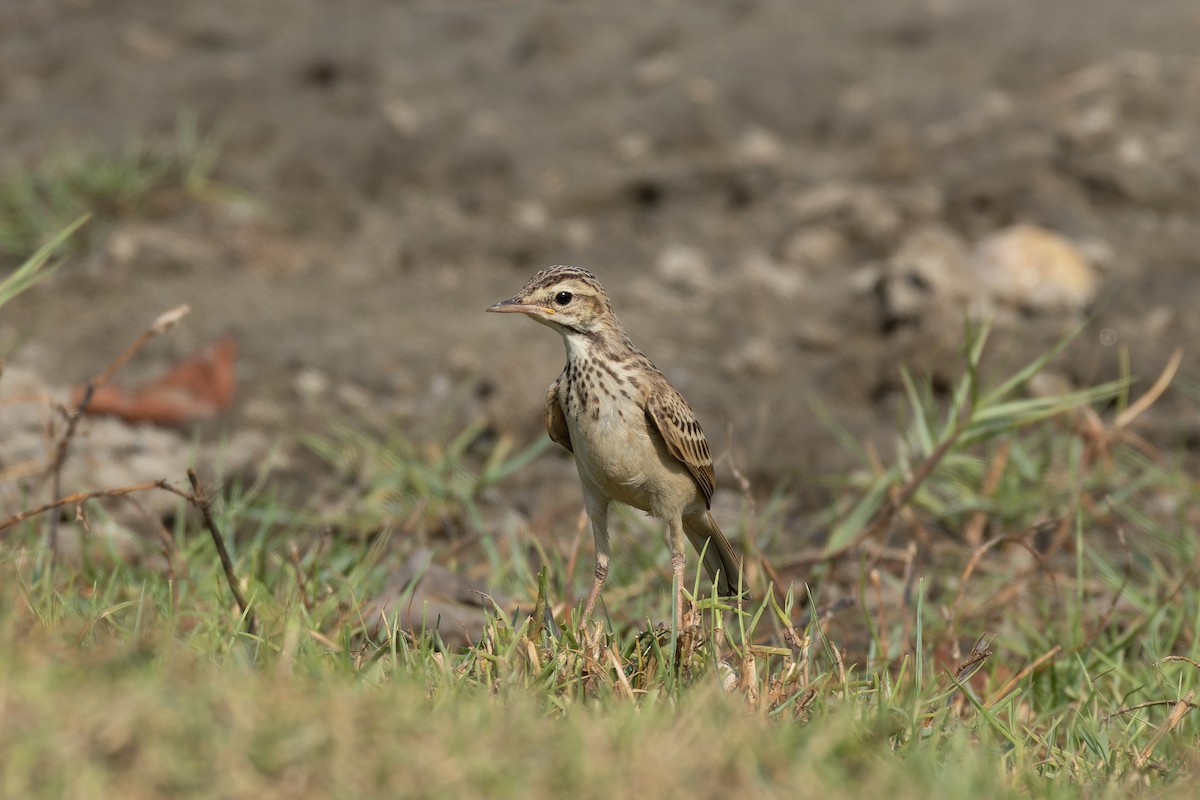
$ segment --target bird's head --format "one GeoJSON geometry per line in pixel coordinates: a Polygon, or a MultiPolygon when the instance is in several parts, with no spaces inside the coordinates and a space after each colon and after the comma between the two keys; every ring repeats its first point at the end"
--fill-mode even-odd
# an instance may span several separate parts
{"type": "Polygon", "coordinates": [[[534,275],[516,296],[488,307],[487,311],[521,313],[566,335],[573,333],[582,334],[594,334],[616,324],[610,301],[604,289],[592,273],[577,267],[560,265],[547,268],[534,275]]]}

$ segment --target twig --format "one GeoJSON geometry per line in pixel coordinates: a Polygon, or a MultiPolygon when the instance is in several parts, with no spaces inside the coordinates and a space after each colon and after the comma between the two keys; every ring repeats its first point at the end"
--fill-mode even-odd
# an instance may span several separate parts
{"type": "Polygon", "coordinates": [[[221,533],[211,513],[211,502],[200,487],[198,476],[193,468],[188,468],[187,475],[193,491],[189,493],[175,487],[164,481],[157,482],[157,487],[177,495],[199,510],[213,540],[228,583],[242,614],[246,620],[246,631],[253,636],[257,628],[255,617],[249,610],[249,605],[242,591],[233,569],[233,565],[221,533]]]}
{"type": "Polygon", "coordinates": [[[1160,660],[1160,662],[1178,662],[1187,663],[1196,668],[1200,668],[1200,662],[1183,656],[1167,656],[1160,660]]]}
{"type": "Polygon", "coordinates": [[[257,627],[255,618],[244,595],[234,572],[233,564],[225,544],[224,539],[211,513],[210,501],[201,488],[197,474],[193,468],[188,468],[187,473],[192,489],[192,494],[179,493],[200,511],[205,524],[211,535],[231,590],[246,621],[246,632],[253,636],[257,627]]]}
{"type": "MultiPolygon", "coordinates": [[[[79,421],[87,409],[96,391],[103,385],[150,340],[169,331],[190,311],[188,305],[182,305],[160,315],[128,348],[87,384],[78,403],[67,419],[66,426],[56,445],[54,458],[46,469],[51,481],[51,503],[46,509],[57,507],[52,503],[59,496],[61,488],[61,473],[68,454],[70,442],[74,436],[79,421]]],[[[48,541],[51,552],[52,564],[58,555],[58,514],[49,518],[48,541]]]]}
{"type": "Polygon", "coordinates": [[[20,513],[0,523],[0,532],[31,518],[53,509],[68,505],[77,504],[90,499],[101,498],[118,497],[141,491],[164,487],[162,481],[152,481],[120,488],[87,492],[78,492],[20,513]]]}
{"type": "Polygon", "coordinates": [[[1190,708],[1195,708],[1199,707],[1195,703],[1184,700],[1157,700],[1155,701],[1149,701],[1119,709],[1107,715],[1104,719],[1107,722],[1118,716],[1149,708],[1168,705],[1175,706],[1181,702],[1187,702],[1190,708]]]}
{"type": "MultiPolygon", "coordinates": [[[[200,487],[198,476],[194,469],[189,468],[187,472],[192,491],[188,492],[175,487],[164,480],[151,481],[124,487],[98,491],[78,492],[17,514],[0,523],[0,533],[48,511],[68,505],[79,505],[90,499],[120,497],[147,490],[160,489],[180,497],[200,511],[205,524],[213,539],[228,583],[246,623],[247,632],[253,635],[258,626],[234,573],[233,564],[220,531],[212,515],[210,501],[200,487]]],[[[173,542],[165,531],[160,531],[168,561],[172,562],[173,542]]],[[[171,562],[170,566],[173,571],[175,566],[171,562]]]]}
{"type": "MultiPolygon", "coordinates": [[[[1028,537],[1044,528],[1046,521],[1039,519],[1019,533],[996,537],[987,541],[975,549],[963,570],[958,582],[959,586],[954,599],[949,608],[950,624],[949,629],[952,636],[962,617],[960,607],[968,587],[969,580],[978,567],[985,554],[995,547],[1003,544],[1014,543],[1023,547],[1027,550],[1040,567],[1044,567],[1044,558],[1025,541],[1028,537]]],[[[1050,580],[1054,582],[1053,573],[1047,570],[1050,580]]]]}

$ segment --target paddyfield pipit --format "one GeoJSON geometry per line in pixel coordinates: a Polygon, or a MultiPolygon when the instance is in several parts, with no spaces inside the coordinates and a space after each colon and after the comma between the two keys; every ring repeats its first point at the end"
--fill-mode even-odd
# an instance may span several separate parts
{"type": "Polygon", "coordinates": [[[662,518],[671,555],[676,630],[681,629],[686,537],[702,555],[706,570],[721,596],[738,596],[742,562],[708,510],[714,489],[714,471],[708,444],[693,410],[670,382],[628,338],[615,314],[606,292],[592,273],[573,266],[552,266],[534,275],[516,296],[487,308],[491,312],[522,313],[560,333],[565,343],[567,362],[562,374],[549,386],[545,398],[545,425],[550,438],[573,454],[582,486],[586,509],[592,525],[596,549],[595,579],[584,609],[584,620],[589,619],[608,573],[610,556],[607,514],[613,500],[662,518]]]}

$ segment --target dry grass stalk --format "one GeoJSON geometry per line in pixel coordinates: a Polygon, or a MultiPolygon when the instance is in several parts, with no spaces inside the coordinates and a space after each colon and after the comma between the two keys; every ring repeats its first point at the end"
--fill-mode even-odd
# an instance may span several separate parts
{"type": "MultiPolygon", "coordinates": [[[[1006,440],[1001,440],[991,461],[983,482],[981,486],[979,497],[990,501],[998,487],[1008,461],[1010,449],[1010,443],[1006,440]]],[[[964,539],[970,547],[977,548],[983,541],[983,533],[989,515],[985,509],[979,509],[972,514],[963,532],[964,539]]]]}
{"type": "Polygon", "coordinates": [[[1193,700],[1196,691],[1192,690],[1176,703],[1164,725],[1155,732],[1150,741],[1142,750],[1135,755],[1135,764],[1140,769],[1147,765],[1154,751],[1164,738],[1181,723],[1188,711],[1195,707],[1193,700]]]}

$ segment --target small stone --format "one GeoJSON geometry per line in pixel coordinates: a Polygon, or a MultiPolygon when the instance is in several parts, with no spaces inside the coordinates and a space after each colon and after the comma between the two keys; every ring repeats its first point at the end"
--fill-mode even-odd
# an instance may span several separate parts
{"type": "Polygon", "coordinates": [[[536,201],[527,200],[518,202],[515,206],[513,213],[514,220],[518,227],[531,232],[539,232],[545,230],[549,223],[549,212],[545,205],[536,201]]]}
{"type": "Polygon", "coordinates": [[[347,381],[336,384],[335,397],[340,404],[349,410],[356,411],[365,415],[372,411],[377,404],[372,394],[364,387],[355,383],[347,381]]]}
{"type": "Polygon", "coordinates": [[[711,290],[713,285],[713,277],[707,257],[700,249],[689,245],[673,244],[668,246],[660,253],[656,266],[656,273],[659,279],[670,286],[694,293],[705,293],[711,290]]]}
{"type": "Polygon", "coordinates": [[[1088,106],[1064,117],[1058,125],[1059,132],[1076,145],[1086,145],[1110,136],[1117,126],[1119,116],[1114,99],[1106,98],[1100,102],[1088,106]]]}
{"type": "Polygon", "coordinates": [[[1030,310],[1080,310],[1095,298],[1099,280],[1094,270],[1073,244],[1060,235],[1035,225],[1021,224],[998,231],[981,240],[971,255],[969,263],[985,292],[995,301],[1030,310]]]}
{"type": "Polygon", "coordinates": [[[814,351],[827,351],[833,349],[845,339],[843,332],[837,327],[822,320],[810,317],[805,317],[798,320],[795,331],[796,340],[801,347],[814,351]]]}
{"type": "Polygon", "coordinates": [[[298,395],[308,400],[314,400],[328,393],[331,381],[327,373],[312,367],[308,367],[300,370],[296,375],[293,382],[294,388],[298,395]]]}
{"type": "Polygon", "coordinates": [[[422,125],[422,119],[419,111],[413,104],[400,97],[393,97],[383,101],[382,112],[384,117],[395,132],[405,138],[410,138],[419,133],[422,125]]]}
{"type": "Polygon", "coordinates": [[[822,222],[828,224],[833,221],[842,222],[848,232],[872,242],[885,242],[894,239],[899,232],[903,223],[902,215],[896,205],[877,189],[859,185],[833,182],[818,186],[799,195],[793,199],[793,208],[800,223],[822,222]]]}
{"type": "Polygon", "coordinates": [[[654,56],[644,59],[636,64],[633,71],[634,82],[639,88],[647,90],[656,88],[674,79],[680,73],[680,66],[678,58],[672,53],[661,53],[654,56]]]}
{"type": "Polygon", "coordinates": [[[180,44],[175,38],[168,34],[139,22],[126,29],[121,37],[122,44],[128,53],[139,60],[149,62],[162,62],[174,58],[180,52],[180,44]]]}
{"type": "Polygon", "coordinates": [[[725,358],[724,365],[727,371],[735,376],[770,377],[778,374],[782,365],[777,346],[768,337],[758,337],[748,341],[725,358]]]}
{"type": "Polygon", "coordinates": [[[966,269],[967,249],[963,240],[950,230],[940,226],[928,226],[918,229],[906,237],[884,266],[880,293],[887,319],[892,322],[916,319],[928,312],[947,307],[958,307],[977,293],[972,274],[966,269]]]}
{"type": "Polygon", "coordinates": [[[1033,397],[1044,398],[1067,394],[1076,389],[1068,377],[1060,372],[1049,370],[1043,370],[1031,378],[1027,387],[1029,392],[1033,397]]]}
{"type": "Polygon", "coordinates": [[[804,286],[804,278],[799,271],[780,265],[763,252],[755,250],[745,255],[739,265],[739,275],[749,284],[765,290],[773,296],[784,299],[791,299],[799,295],[804,286]]]}
{"type": "Polygon", "coordinates": [[[581,250],[591,245],[595,238],[593,225],[583,219],[574,219],[563,222],[561,229],[563,241],[570,247],[576,250],[581,250]]]}
{"type": "Polygon", "coordinates": [[[735,160],[748,165],[769,165],[779,163],[785,151],[784,145],[776,135],[767,129],[755,126],[751,128],[742,134],[734,144],[733,153],[735,160]]]}
{"type": "Polygon", "coordinates": [[[616,150],[619,156],[628,161],[640,161],[649,155],[653,148],[653,142],[649,136],[641,132],[628,132],[618,137],[616,141],[616,150]]]}
{"type": "Polygon", "coordinates": [[[821,271],[843,260],[848,254],[849,244],[844,235],[833,227],[823,225],[800,229],[788,239],[783,248],[783,255],[786,261],[807,271],[816,272],[821,271]]]}
{"type": "Polygon", "coordinates": [[[946,211],[946,199],[943,190],[933,183],[923,183],[897,190],[893,197],[907,218],[932,222],[944,218],[946,211]]]}
{"type": "Polygon", "coordinates": [[[1116,148],[1117,159],[1125,168],[1138,168],[1146,166],[1152,158],[1152,149],[1144,138],[1131,135],[1122,138],[1116,148]]]}
{"type": "Polygon", "coordinates": [[[855,268],[850,274],[848,281],[848,286],[851,293],[858,296],[862,296],[876,293],[885,273],[885,268],[882,263],[872,262],[855,268]]]}
{"type": "Polygon", "coordinates": [[[719,93],[717,82],[707,77],[697,77],[688,81],[686,91],[689,100],[696,105],[710,105],[716,101],[719,93]]]}
{"type": "Polygon", "coordinates": [[[1148,312],[1143,319],[1141,328],[1149,337],[1160,338],[1167,335],[1170,326],[1174,324],[1176,319],[1176,311],[1166,306],[1156,306],[1148,312]]]}

